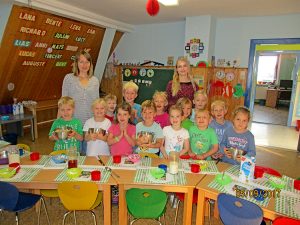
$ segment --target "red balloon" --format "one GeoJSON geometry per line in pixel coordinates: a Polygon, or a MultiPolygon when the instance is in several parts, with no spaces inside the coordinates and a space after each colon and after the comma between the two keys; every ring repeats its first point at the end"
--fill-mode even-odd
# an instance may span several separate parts
{"type": "Polygon", "coordinates": [[[154,16],[157,15],[158,11],[159,13],[159,4],[157,0],[148,0],[147,4],[146,5],[146,9],[148,13],[150,16],[154,16]]]}

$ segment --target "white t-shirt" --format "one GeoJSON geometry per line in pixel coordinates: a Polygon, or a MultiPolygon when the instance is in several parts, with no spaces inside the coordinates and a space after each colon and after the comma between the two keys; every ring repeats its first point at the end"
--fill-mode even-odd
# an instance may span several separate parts
{"type": "Polygon", "coordinates": [[[169,155],[169,152],[172,151],[180,152],[183,149],[184,141],[185,140],[189,138],[189,134],[187,130],[183,128],[182,128],[179,130],[175,130],[171,127],[173,126],[167,126],[163,128],[163,133],[165,140],[165,149],[167,154],[169,155]]]}
{"type": "MultiPolygon", "coordinates": [[[[106,141],[99,140],[98,139],[94,141],[87,141],[87,150],[86,155],[89,156],[106,155],[110,155],[109,147],[106,141]]],[[[83,130],[84,132],[88,132],[88,129],[91,128],[101,128],[107,131],[111,125],[111,124],[110,120],[106,118],[101,122],[97,122],[93,119],[95,118],[93,117],[89,119],[88,119],[84,125],[83,130]]]]}

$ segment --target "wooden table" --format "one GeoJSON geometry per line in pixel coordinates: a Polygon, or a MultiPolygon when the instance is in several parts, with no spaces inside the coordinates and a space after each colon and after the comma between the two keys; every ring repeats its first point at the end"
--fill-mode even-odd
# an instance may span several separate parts
{"type": "MultiPolygon", "coordinates": [[[[135,183],[134,180],[136,174],[136,170],[117,170],[116,168],[115,172],[121,177],[117,179],[119,186],[119,225],[126,225],[128,220],[127,217],[127,208],[125,195],[127,190],[131,188],[145,188],[156,189],[161,190],[165,192],[180,192],[185,193],[184,205],[183,222],[184,225],[190,225],[192,216],[192,207],[193,191],[195,187],[205,176],[204,174],[198,174],[186,173],[186,181],[187,181],[185,185],[158,184],[152,184],[135,183]]],[[[164,164],[168,165],[167,160],[161,159],[152,159],[152,166],[157,166],[160,164],[164,164]]]]}
{"type": "MultiPolygon", "coordinates": [[[[30,189],[34,190],[35,193],[39,193],[41,189],[57,189],[59,182],[55,181],[55,179],[62,169],[41,169],[37,175],[29,182],[14,182],[13,184],[19,188],[30,189]]],[[[103,191],[103,195],[104,217],[104,225],[111,225],[112,222],[111,217],[111,185],[116,185],[116,182],[111,176],[108,181],[105,183],[98,184],[98,189],[103,191]]],[[[95,165],[99,166],[99,163],[95,157],[86,157],[84,165],[95,165]]],[[[38,161],[31,161],[28,156],[21,159],[21,165],[33,165],[38,161]]]]}

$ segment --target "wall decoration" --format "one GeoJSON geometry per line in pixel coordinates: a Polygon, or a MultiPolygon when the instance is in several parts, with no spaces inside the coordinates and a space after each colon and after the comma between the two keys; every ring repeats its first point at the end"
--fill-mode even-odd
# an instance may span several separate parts
{"type": "Polygon", "coordinates": [[[224,67],[225,63],[225,59],[218,59],[217,62],[217,66],[220,67],[224,67]]]}
{"type": "Polygon", "coordinates": [[[189,40],[191,41],[187,43],[185,47],[185,50],[187,54],[189,54],[190,57],[194,58],[199,57],[200,53],[203,53],[204,47],[204,46],[203,42],[199,41],[201,40],[199,39],[194,38],[189,40]]]}
{"type": "Polygon", "coordinates": [[[226,98],[231,98],[235,90],[234,89],[228,81],[224,87],[223,86],[223,91],[222,96],[226,98]]]}
{"type": "Polygon", "coordinates": [[[234,88],[235,92],[234,90],[233,96],[236,98],[239,98],[244,96],[244,91],[242,85],[239,83],[235,85],[234,88]]]}
{"type": "Polygon", "coordinates": [[[132,76],[137,76],[138,75],[138,71],[137,68],[133,68],[131,72],[132,74],[132,76]]]}
{"type": "Polygon", "coordinates": [[[125,69],[124,74],[127,78],[128,77],[131,75],[131,70],[129,69],[125,69]]]}
{"type": "Polygon", "coordinates": [[[139,75],[143,77],[146,75],[146,69],[142,68],[143,69],[140,69],[139,75]]]}
{"type": "Polygon", "coordinates": [[[223,71],[217,71],[216,73],[216,77],[221,80],[222,79],[225,77],[225,72],[223,71]]]}
{"type": "Polygon", "coordinates": [[[227,74],[226,72],[225,78],[226,76],[226,81],[230,81],[229,82],[234,80],[235,76],[233,72],[228,72],[227,74]]]}
{"type": "Polygon", "coordinates": [[[174,62],[174,56],[169,56],[167,60],[167,66],[173,66],[174,62]]]}
{"type": "Polygon", "coordinates": [[[199,61],[196,65],[197,67],[204,68],[208,67],[208,63],[205,61],[199,61]]]}
{"type": "Polygon", "coordinates": [[[150,16],[154,16],[158,14],[159,10],[159,4],[157,0],[148,0],[147,4],[146,5],[146,9],[148,13],[150,16]]]}
{"type": "Polygon", "coordinates": [[[195,74],[194,76],[194,80],[197,85],[198,85],[199,89],[204,89],[204,76],[203,75],[199,75],[195,74]]]}
{"type": "Polygon", "coordinates": [[[154,70],[153,69],[149,69],[147,72],[147,76],[150,78],[154,76],[154,70]]]}

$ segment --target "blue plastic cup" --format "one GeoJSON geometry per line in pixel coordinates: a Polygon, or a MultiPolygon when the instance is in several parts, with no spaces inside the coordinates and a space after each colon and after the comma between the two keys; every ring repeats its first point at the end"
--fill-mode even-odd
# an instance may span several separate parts
{"type": "Polygon", "coordinates": [[[24,155],[24,149],[20,148],[19,150],[19,154],[20,156],[24,155]]]}
{"type": "Polygon", "coordinates": [[[158,165],[158,168],[160,168],[164,170],[166,174],[167,172],[167,165],[163,164],[158,165]]]}

